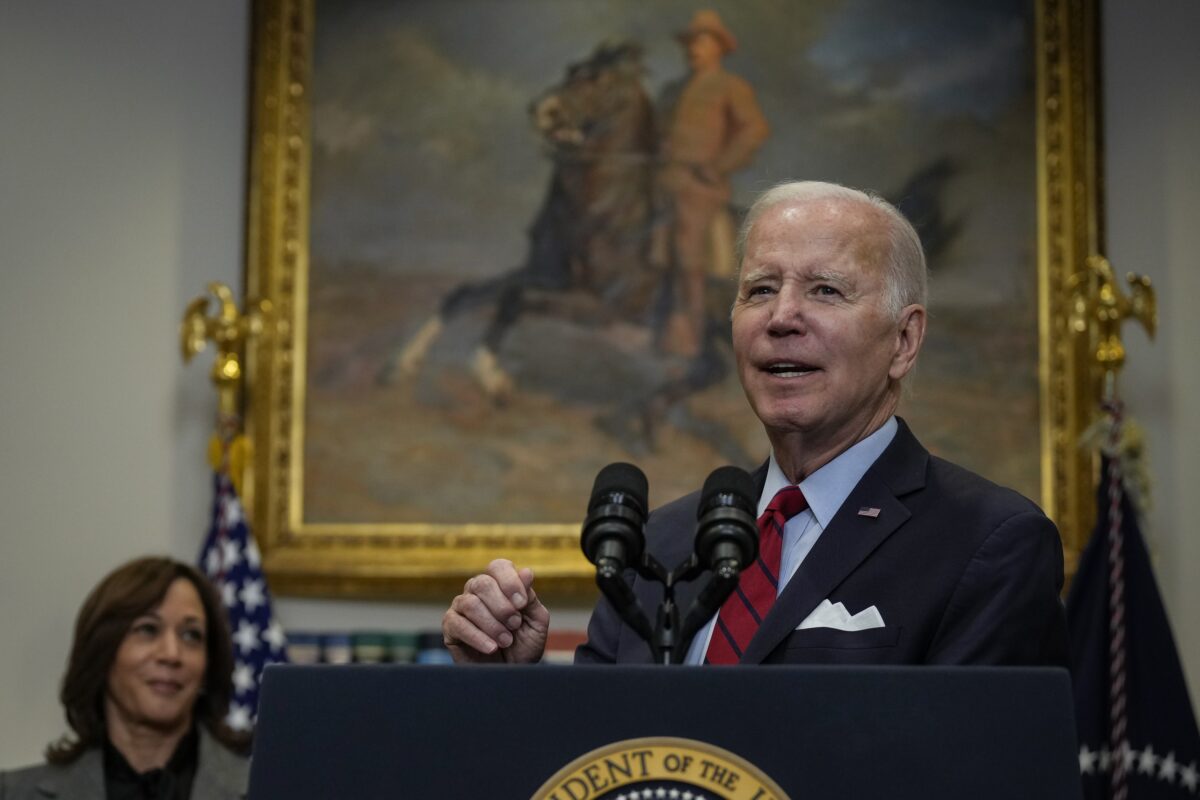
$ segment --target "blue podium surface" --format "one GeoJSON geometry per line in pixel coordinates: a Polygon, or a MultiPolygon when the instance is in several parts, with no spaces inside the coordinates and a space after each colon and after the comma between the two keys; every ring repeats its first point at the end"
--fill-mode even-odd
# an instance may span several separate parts
{"type": "Polygon", "coordinates": [[[401,666],[274,666],[267,669],[262,692],[250,781],[250,798],[500,798],[552,800],[731,799],[759,800],[845,798],[1008,798],[1069,800],[1081,794],[1069,677],[1065,670],[1046,668],[836,667],[401,666]]]}

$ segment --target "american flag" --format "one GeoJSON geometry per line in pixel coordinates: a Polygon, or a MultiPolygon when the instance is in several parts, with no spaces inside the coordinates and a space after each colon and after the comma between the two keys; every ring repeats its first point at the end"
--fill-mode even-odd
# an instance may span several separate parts
{"type": "Polygon", "coordinates": [[[1135,512],[1123,484],[1121,455],[1107,453],[1103,461],[1096,532],[1082,555],[1067,603],[1068,624],[1071,636],[1071,664],[1079,741],[1079,765],[1086,800],[1182,800],[1200,797],[1200,737],[1174,641],[1135,512]]]}
{"type": "Polygon", "coordinates": [[[241,503],[227,473],[219,470],[214,476],[215,491],[211,526],[200,555],[200,567],[220,593],[229,616],[229,625],[232,635],[235,665],[232,677],[234,691],[226,721],[233,730],[247,731],[252,729],[255,721],[262,671],[267,664],[286,662],[286,638],[283,630],[273,615],[270,595],[261,566],[260,553],[246,522],[241,503]]]}

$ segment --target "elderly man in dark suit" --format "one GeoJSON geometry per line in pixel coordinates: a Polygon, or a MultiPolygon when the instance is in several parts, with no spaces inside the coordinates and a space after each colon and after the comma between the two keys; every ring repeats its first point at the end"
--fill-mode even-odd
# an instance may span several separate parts
{"type": "MultiPolygon", "coordinates": [[[[917,233],[896,209],[878,197],[833,184],[805,182],[779,185],[756,201],[745,220],[738,290],[732,313],[732,333],[740,381],[773,446],[771,458],[754,474],[760,494],[760,558],[743,572],[737,590],[691,644],[688,663],[1066,664],[1066,629],[1059,596],[1063,578],[1062,550],[1056,527],[1031,501],[928,453],[896,413],[903,379],[916,362],[926,329],[926,265],[917,233]]],[[[444,639],[457,661],[527,662],[542,657],[550,614],[537,598],[531,572],[499,559],[469,581],[443,618],[444,639]]],[[[577,662],[649,663],[651,652],[602,599],[592,616],[588,640],[576,654],[577,662]]],[[[655,511],[647,524],[647,547],[664,563],[676,563],[692,548],[697,493],[655,511]]],[[[634,578],[633,589],[647,606],[657,603],[656,587],[634,578]]],[[[686,590],[676,594],[682,608],[692,600],[686,590]]]]}

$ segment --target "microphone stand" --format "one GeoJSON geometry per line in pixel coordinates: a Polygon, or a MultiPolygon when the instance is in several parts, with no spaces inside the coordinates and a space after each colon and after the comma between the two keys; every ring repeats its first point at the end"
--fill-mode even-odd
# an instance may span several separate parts
{"type": "Polygon", "coordinates": [[[756,558],[758,546],[756,526],[749,510],[753,488],[750,475],[735,467],[721,467],[710,475],[702,492],[693,552],[670,571],[645,549],[645,475],[629,464],[612,464],[598,474],[581,536],[582,551],[596,566],[596,583],[621,619],[650,646],[653,662],[665,665],[682,663],[695,635],[717,611],[736,587],[741,569],[756,558]],[[623,575],[627,567],[647,580],[661,584],[664,590],[653,628],[642,605],[623,575]],[[680,582],[695,580],[707,570],[711,573],[682,620],[674,591],[680,582]]]}
{"type": "Polygon", "coordinates": [[[740,567],[734,559],[724,559],[718,562],[681,624],[679,608],[675,600],[675,588],[680,582],[693,580],[706,570],[695,552],[673,569],[668,571],[652,554],[643,553],[642,559],[632,568],[644,578],[663,585],[663,597],[657,609],[655,624],[651,627],[648,617],[630,586],[622,577],[618,562],[602,558],[597,561],[596,583],[623,621],[633,629],[651,648],[654,662],[663,665],[682,664],[693,638],[737,586],[740,567]]]}

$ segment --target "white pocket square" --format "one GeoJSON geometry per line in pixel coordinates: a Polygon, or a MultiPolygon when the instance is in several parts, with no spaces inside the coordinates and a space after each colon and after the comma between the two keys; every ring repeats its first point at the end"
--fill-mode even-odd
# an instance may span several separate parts
{"type": "Polygon", "coordinates": [[[849,614],[843,603],[832,604],[827,598],[803,621],[797,626],[797,630],[815,628],[826,628],[847,631],[857,631],[885,627],[882,617],[877,608],[873,605],[853,615],[849,614]]]}

